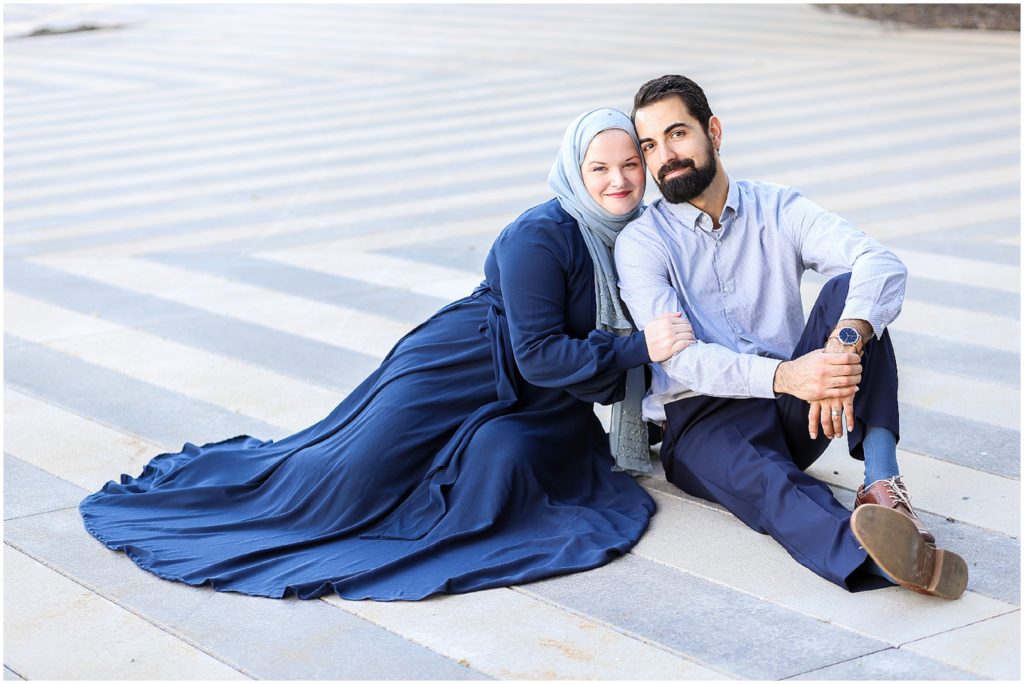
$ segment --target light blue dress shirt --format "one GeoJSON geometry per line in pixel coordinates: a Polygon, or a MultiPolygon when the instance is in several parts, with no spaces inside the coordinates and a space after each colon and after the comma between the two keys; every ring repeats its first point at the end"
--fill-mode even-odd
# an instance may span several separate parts
{"type": "Polygon", "coordinates": [[[893,253],[840,217],[817,206],[792,188],[755,181],[731,181],[719,229],[714,231],[712,218],[689,203],[674,205],[659,198],[618,236],[614,251],[622,298],[640,330],[662,313],[682,311],[692,325],[697,342],[660,364],[652,364],[653,383],[644,400],[644,418],[658,422],[665,420],[664,403],[699,394],[735,398],[774,397],[773,384],[778,364],[792,355],[805,325],[800,289],[802,274],[810,268],[828,277],[852,271],[850,288],[842,318],[867,320],[878,337],[902,310],[907,270],[893,253]]]}

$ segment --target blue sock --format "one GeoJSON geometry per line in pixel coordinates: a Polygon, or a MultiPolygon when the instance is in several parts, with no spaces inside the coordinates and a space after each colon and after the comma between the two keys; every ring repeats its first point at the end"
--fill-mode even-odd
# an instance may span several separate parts
{"type": "Polygon", "coordinates": [[[867,426],[862,443],[865,467],[865,487],[876,481],[892,478],[899,475],[899,470],[896,458],[896,438],[889,430],[881,427],[867,426]]]}

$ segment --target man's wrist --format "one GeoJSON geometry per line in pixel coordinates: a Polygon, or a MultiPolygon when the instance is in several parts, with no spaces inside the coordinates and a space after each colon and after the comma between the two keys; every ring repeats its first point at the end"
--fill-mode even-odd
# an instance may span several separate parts
{"type": "Polygon", "coordinates": [[[854,347],[853,351],[860,354],[867,342],[874,334],[873,328],[868,321],[861,319],[844,319],[839,321],[835,327],[830,333],[826,341],[825,350],[831,352],[837,352],[849,350],[850,346],[845,344],[837,338],[838,331],[845,327],[850,327],[856,330],[860,336],[860,339],[854,347]]]}
{"type": "Polygon", "coordinates": [[[779,363],[776,369],[773,381],[773,391],[777,395],[786,393],[786,388],[785,375],[788,369],[786,368],[788,362],[784,362],[779,363]]]}
{"type": "Polygon", "coordinates": [[[835,336],[838,331],[844,327],[854,327],[865,341],[874,335],[874,329],[869,321],[862,319],[844,319],[839,321],[830,333],[830,337],[835,336]]]}

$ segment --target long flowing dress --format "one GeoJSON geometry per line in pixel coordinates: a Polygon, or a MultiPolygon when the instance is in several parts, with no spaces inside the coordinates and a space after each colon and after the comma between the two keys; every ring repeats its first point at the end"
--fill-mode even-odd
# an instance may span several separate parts
{"type": "Polygon", "coordinates": [[[111,549],[122,550],[141,567],[166,579],[260,596],[313,598],[333,591],[347,599],[406,600],[514,584],[599,566],[628,551],[644,532],[656,505],[627,472],[613,472],[607,436],[593,411],[593,402],[612,403],[623,396],[625,370],[650,361],[642,333],[619,337],[595,329],[595,291],[592,261],[575,221],[553,200],[525,212],[499,235],[486,259],[484,282],[472,294],[445,307],[398,342],[379,368],[319,423],[274,443],[244,436],[155,457],[137,478],[122,475],[82,501],[80,509],[87,530],[111,549]]]}

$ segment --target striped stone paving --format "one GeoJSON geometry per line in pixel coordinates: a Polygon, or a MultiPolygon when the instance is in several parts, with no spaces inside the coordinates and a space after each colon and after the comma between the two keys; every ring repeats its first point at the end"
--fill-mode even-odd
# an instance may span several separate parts
{"type": "MultiPolygon", "coordinates": [[[[1020,34],[897,29],[800,5],[5,5],[4,9],[4,513],[4,679],[566,679],[1017,679],[1020,672],[1020,34]],[[638,84],[662,73],[686,73],[704,85],[725,129],[723,159],[732,175],[794,185],[892,247],[910,267],[907,302],[892,331],[901,365],[902,466],[923,516],[944,544],[969,558],[972,578],[964,598],[948,603],[894,588],[853,596],[818,578],[720,508],[682,494],[657,474],[641,479],[660,506],[650,529],[632,553],[600,569],[531,584],[411,603],[273,600],[218,593],[159,580],[87,536],[76,511],[78,500],[123,472],[134,474],[156,453],[243,433],[278,438],[321,418],[365,376],[408,328],[477,284],[490,241],[520,211],[548,198],[545,177],[565,124],[586,107],[627,106],[638,84]],[[86,23],[100,29],[24,38],[39,27],[66,31],[86,23]]],[[[812,469],[849,506],[862,473],[836,443],[812,469]]],[[[810,273],[803,284],[811,299],[823,280],[810,273]]]]}

